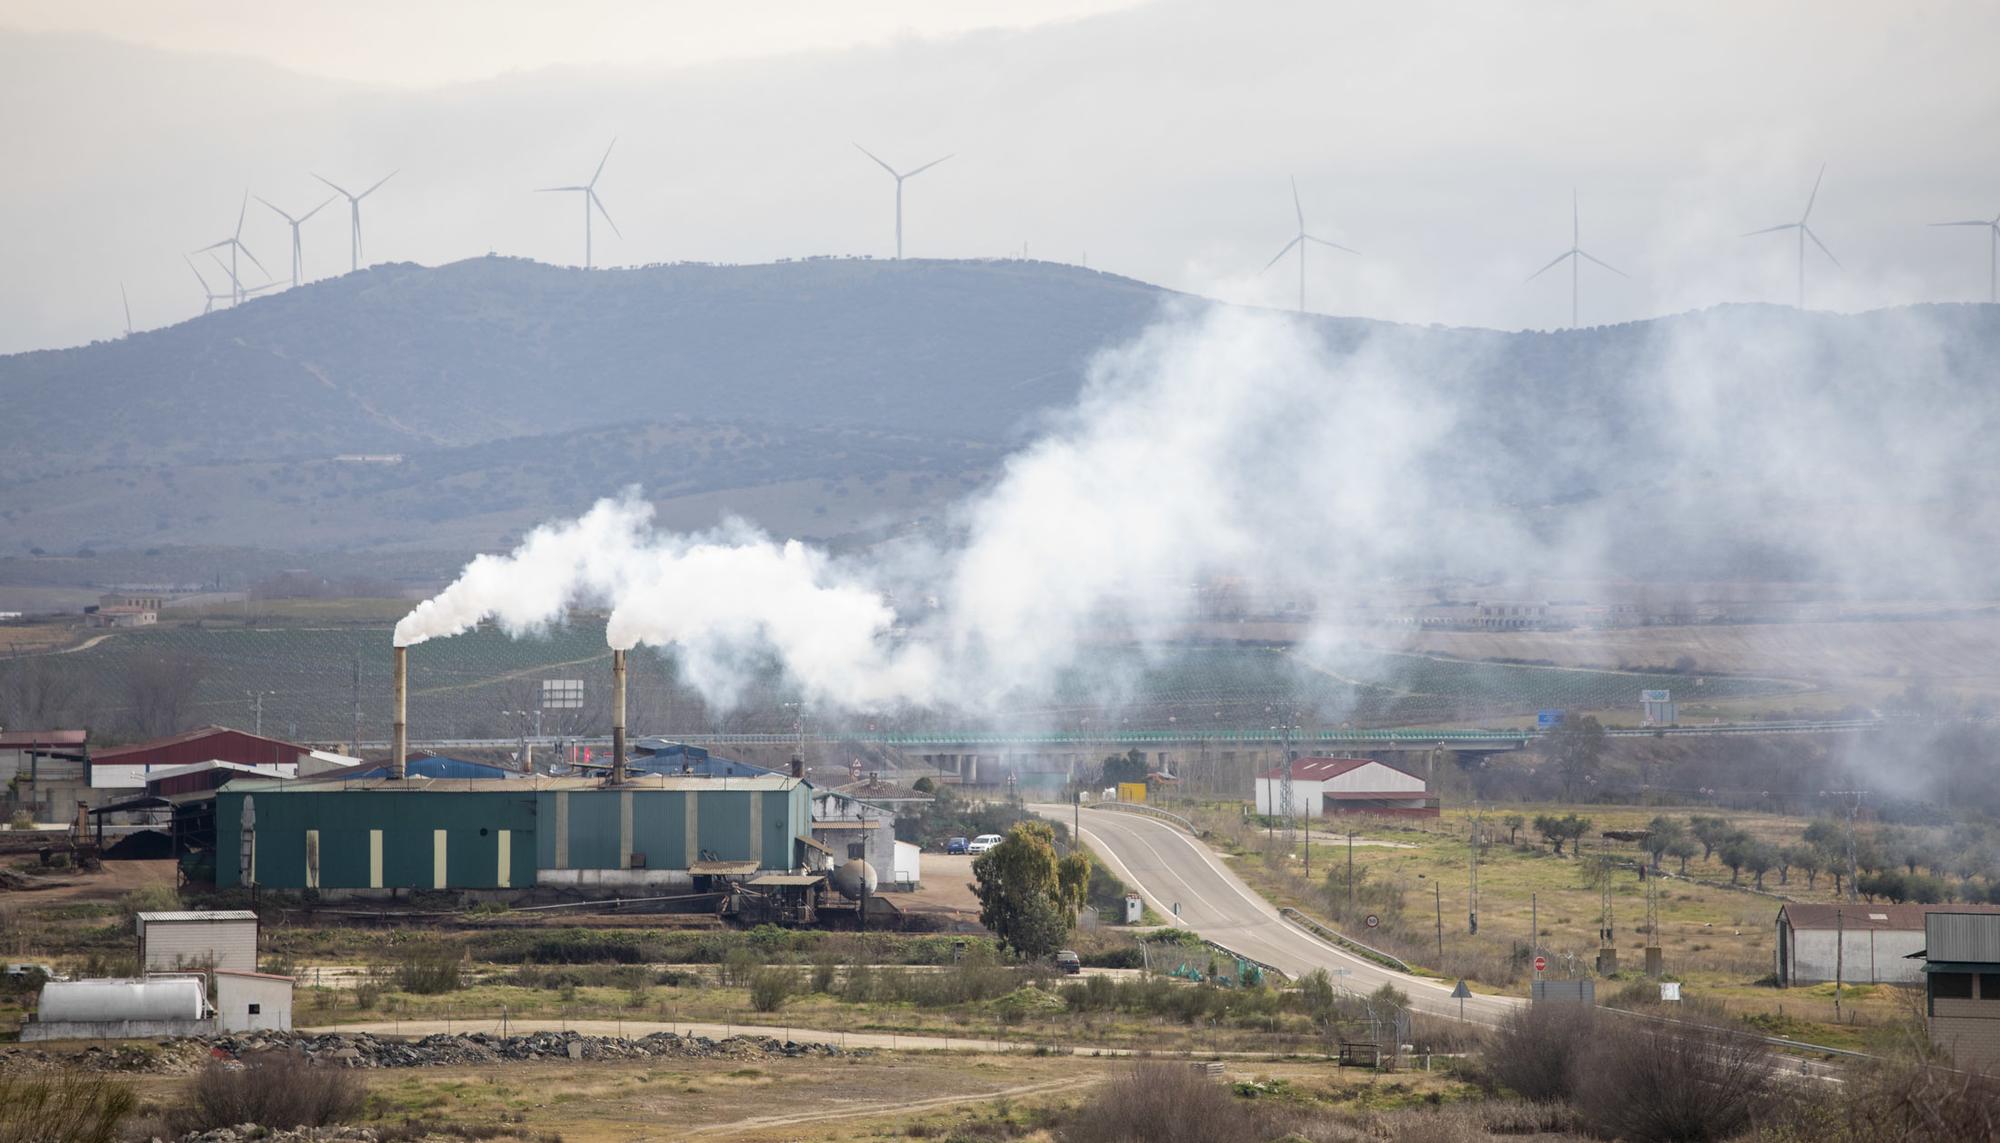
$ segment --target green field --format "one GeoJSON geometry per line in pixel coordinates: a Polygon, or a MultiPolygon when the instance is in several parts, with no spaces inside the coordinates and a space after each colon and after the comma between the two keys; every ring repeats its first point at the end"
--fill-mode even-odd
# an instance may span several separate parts
{"type": "MultiPolygon", "coordinates": [[[[1293,709],[1310,726],[1492,725],[1549,707],[1583,710],[1635,709],[1642,688],[1672,688],[1682,700],[1739,701],[1796,693],[1799,684],[1768,678],[1632,673],[1471,662],[1375,651],[1347,651],[1328,661],[1263,647],[1184,647],[1162,660],[1124,647],[1090,650],[1086,661],[1062,673],[1051,694],[1019,694],[986,719],[942,711],[876,711],[852,716],[849,725],[887,731],[961,729],[995,721],[1017,730],[1262,728],[1293,709]]],[[[389,630],[379,619],[242,625],[215,620],[121,633],[59,659],[86,681],[98,723],[114,725],[141,702],[125,681],[147,663],[165,663],[194,682],[187,721],[250,725],[252,693],[262,691],[265,730],[311,741],[344,741],[354,733],[358,706],[362,739],[384,738],[389,717],[389,630]]],[[[586,690],[583,709],[544,713],[543,732],[602,734],[608,727],[609,660],[599,619],[584,618],[536,637],[514,639],[490,628],[412,648],[409,723],[414,739],[508,737],[531,731],[543,679],[580,678],[586,690]]],[[[785,732],[793,721],[784,704],[795,697],[777,674],[766,670],[729,710],[715,709],[675,680],[670,658],[642,648],[631,659],[631,724],[638,733],[785,732]]],[[[817,727],[837,730],[841,723],[821,713],[817,727]]]]}

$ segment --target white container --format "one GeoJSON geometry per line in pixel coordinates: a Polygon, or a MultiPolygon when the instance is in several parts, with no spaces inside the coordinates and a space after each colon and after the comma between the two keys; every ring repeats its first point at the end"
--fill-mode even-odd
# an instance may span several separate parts
{"type": "Polygon", "coordinates": [[[196,977],[147,980],[96,980],[49,983],[42,990],[37,1018],[44,1023],[61,1022],[178,1021],[203,1019],[207,1011],[204,984],[196,977]]]}
{"type": "Polygon", "coordinates": [[[1125,897],[1125,924],[1134,925],[1142,923],[1144,906],[1143,899],[1134,893],[1125,897]]]}

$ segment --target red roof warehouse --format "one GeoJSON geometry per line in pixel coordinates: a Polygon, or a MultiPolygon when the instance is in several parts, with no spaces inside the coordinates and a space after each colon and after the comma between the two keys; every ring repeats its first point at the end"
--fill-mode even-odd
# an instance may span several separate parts
{"type": "MultiPolygon", "coordinates": [[[[1328,813],[1365,813],[1404,816],[1437,816],[1439,807],[1428,791],[1425,778],[1373,759],[1313,757],[1293,760],[1291,813],[1315,818],[1328,813]]],[[[1254,793],[1258,813],[1269,815],[1282,810],[1285,772],[1282,766],[1259,772],[1254,793]]]]}
{"type": "Polygon", "coordinates": [[[137,788],[145,785],[147,775],[154,770],[217,760],[252,766],[296,766],[310,754],[309,747],[229,728],[209,726],[158,740],[94,752],[89,759],[89,785],[94,788],[137,788]]]}

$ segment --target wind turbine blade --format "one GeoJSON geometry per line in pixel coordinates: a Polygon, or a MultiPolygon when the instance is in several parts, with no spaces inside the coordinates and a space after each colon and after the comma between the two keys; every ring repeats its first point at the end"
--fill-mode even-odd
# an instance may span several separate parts
{"type": "Polygon", "coordinates": [[[610,153],[615,146],[617,140],[615,136],[613,141],[604,154],[588,185],[594,187],[595,183],[601,175],[610,153]]]}
{"type": "Polygon", "coordinates": [[[232,244],[236,240],[232,239],[225,239],[197,249],[191,253],[209,252],[222,247],[226,247],[232,244]]]}
{"type": "Polygon", "coordinates": [[[1294,199],[1296,217],[1300,233],[1304,234],[1304,227],[1302,206],[1296,183],[1296,179],[1294,175],[1291,179],[1291,187],[1294,199]]]}
{"type": "Polygon", "coordinates": [[[247,214],[247,206],[250,196],[249,192],[246,190],[239,209],[239,219],[234,233],[236,237],[240,237],[241,232],[245,218],[247,214]]]}
{"type": "Polygon", "coordinates": [[[1808,238],[1838,267],[1843,268],[1837,259],[1825,245],[1809,227],[1801,227],[1808,238]]]}
{"type": "Polygon", "coordinates": [[[1789,223],[1744,233],[1741,237],[1748,237],[1794,229],[1802,225],[1798,223],[1789,223]]]}
{"type": "Polygon", "coordinates": [[[590,188],[583,186],[557,186],[553,187],[535,188],[535,193],[570,192],[588,191],[590,188]]]}
{"type": "Polygon", "coordinates": [[[1989,227],[1995,224],[1988,220],[1971,220],[1964,221],[1943,222],[1928,224],[1933,227],[1949,227],[1966,226],[1989,227]]]}
{"type": "Polygon", "coordinates": [[[400,170],[396,170],[387,175],[364,191],[360,195],[354,196],[357,201],[366,197],[371,194],[396,175],[400,170]]]}
{"type": "Polygon", "coordinates": [[[1531,281],[1560,264],[1577,252],[1573,250],[1565,252],[1527,278],[1526,281],[1531,281]]]}
{"type": "Polygon", "coordinates": [[[234,243],[244,256],[250,259],[261,270],[266,273],[268,279],[271,276],[270,273],[248,248],[239,242],[234,243]]]}
{"type": "Polygon", "coordinates": [[[622,238],[622,233],[597,195],[592,190],[587,192],[591,203],[595,205],[598,211],[612,227],[615,234],[622,238]]]}
{"type": "Polygon", "coordinates": [[[1290,241],[1260,270],[1260,274],[1266,272],[1302,241],[1302,237],[1295,237],[1290,241]]]}
{"type": "Polygon", "coordinates": [[[202,276],[190,257],[184,255],[184,260],[191,272],[195,275],[205,291],[209,291],[211,288],[205,277],[202,276]]]}
{"type": "Polygon", "coordinates": [[[948,155],[923,165],[908,172],[900,177],[905,178],[912,177],[940,164],[946,161],[954,155],[948,155]]]}
{"type": "Polygon", "coordinates": [[[338,196],[332,196],[319,204],[295,221],[301,224],[305,221],[308,220],[326,206],[337,200],[338,196]]]}
{"type": "Polygon", "coordinates": [[[1575,252],[1580,256],[1594,263],[1623,277],[1631,276],[1613,266],[1579,249],[1575,252]]]}
{"type": "Polygon", "coordinates": [[[1572,245],[1573,249],[1580,248],[1580,209],[1577,190],[1573,186],[1573,240],[1572,245]]]}
{"type": "Polygon", "coordinates": [[[1808,220],[1812,209],[1826,169],[1825,164],[1823,164],[1816,179],[1803,215],[1800,221],[1802,225],[1808,220]]]}
{"type": "Polygon", "coordinates": [[[857,143],[853,143],[859,150],[892,176],[899,179],[903,177],[885,162],[857,143]]]}
{"type": "Polygon", "coordinates": [[[352,200],[354,197],[337,184],[315,173],[311,176],[336,191],[342,196],[352,200]]]}
{"type": "Polygon", "coordinates": [[[259,202],[265,205],[283,218],[289,223],[295,223],[302,222],[304,219],[294,219],[288,214],[260,196],[255,196],[259,202]]]}
{"type": "Polygon", "coordinates": [[[1305,235],[1305,240],[1355,255],[1359,255],[1359,251],[1349,248],[1337,243],[1309,235],[1305,235]]]}

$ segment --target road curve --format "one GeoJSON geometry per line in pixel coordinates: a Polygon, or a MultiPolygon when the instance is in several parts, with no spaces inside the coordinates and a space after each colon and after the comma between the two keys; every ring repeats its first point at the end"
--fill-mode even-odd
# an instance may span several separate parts
{"type": "MultiPolygon", "coordinates": [[[[1450,996],[1452,984],[1393,971],[1338,948],[1284,921],[1272,904],[1246,885],[1213,850],[1173,824],[1143,815],[1101,810],[1082,815],[1080,829],[1084,841],[1129,885],[1135,887],[1161,916],[1231,950],[1271,965],[1296,978],[1319,967],[1327,970],[1341,987],[1366,994],[1389,982],[1409,995],[1417,1010],[1457,1018],[1462,1005],[1450,996]]],[[[1465,1019],[1482,1024],[1494,1024],[1526,999],[1476,995],[1462,1003],[1465,1019]]],[[[1068,825],[1075,820],[1073,806],[1031,805],[1036,814],[1068,825]]]]}

